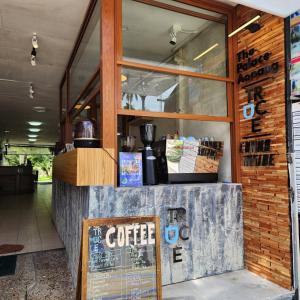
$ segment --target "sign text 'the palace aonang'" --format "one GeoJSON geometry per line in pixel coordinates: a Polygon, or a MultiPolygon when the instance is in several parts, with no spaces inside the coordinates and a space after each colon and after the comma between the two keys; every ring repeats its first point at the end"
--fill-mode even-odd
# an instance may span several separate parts
{"type": "Polygon", "coordinates": [[[238,84],[242,83],[246,83],[253,80],[257,79],[270,73],[277,73],[279,70],[279,63],[275,62],[265,65],[262,64],[268,63],[271,57],[271,53],[268,52],[255,56],[255,53],[259,51],[253,48],[249,50],[244,50],[240,51],[237,55],[238,62],[237,67],[237,73],[239,74],[238,79],[238,84]],[[258,68],[250,72],[247,71],[252,68],[260,66],[258,68]]]}

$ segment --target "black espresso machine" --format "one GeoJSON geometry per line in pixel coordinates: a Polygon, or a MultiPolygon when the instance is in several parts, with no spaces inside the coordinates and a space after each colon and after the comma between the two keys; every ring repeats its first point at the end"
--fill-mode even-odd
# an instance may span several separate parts
{"type": "Polygon", "coordinates": [[[166,154],[166,139],[154,142],[152,146],[157,160],[157,168],[159,171],[157,174],[158,182],[162,184],[171,183],[213,183],[218,182],[218,173],[207,173],[209,172],[203,173],[168,173],[168,166],[166,154]]]}

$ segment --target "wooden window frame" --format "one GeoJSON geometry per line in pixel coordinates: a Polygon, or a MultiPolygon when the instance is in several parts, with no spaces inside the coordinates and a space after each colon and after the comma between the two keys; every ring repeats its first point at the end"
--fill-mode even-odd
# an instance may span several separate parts
{"type": "MultiPolygon", "coordinates": [[[[212,2],[208,0],[174,0],[177,2],[197,7],[225,15],[227,17],[226,28],[226,35],[227,73],[227,77],[220,77],[215,75],[205,74],[150,65],[131,61],[127,61],[123,59],[122,26],[122,0],[116,0],[116,16],[118,21],[116,24],[116,78],[116,107],[118,116],[133,116],[144,117],[177,119],[201,121],[224,122],[230,124],[231,150],[231,166],[232,182],[240,182],[239,167],[239,158],[237,137],[238,128],[236,124],[236,120],[238,113],[234,104],[234,100],[236,95],[234,61],[235,63],[234,48],[236,42],[235,38],[227,39],[227,33],[232,31],[234,24],[235,8],[222,3],[212,2]],[[121,67],[153,71],[170,74],[188,76],[196,78],[226,82],[227,108],[227,116],[222,117],[216,116],[200,115],[173,113],[157,112],[153,112],[138,110],[129,110],[121,108],[121,97],[122,93],[121,80],[121,67]]],[[[190,15],[197,17],[203,18],[202,14],[193,14],[187,13],[187,10],[166,4],[153,0],[134,0],[134,1],[190,15]]],[[[215,22],[218,20],[211,20],[211,18],[205,18],[215,22]]]]}
{"type": "MultiPolygon", "coordinates": [[[[234,118],[233,113],[233,98],[234,70],[231,68],[232,54],[229,48],[231,41],[228,41],[226,35],[227,47],[227,66],[228,76],[224,77],[216,76],[218,75],[205,74],[189,71],[174,69],[166,67],[154,66],[149,64],[123,60],[122,26],[122,0],[116,0],[118,9],[117,8],[116,12],[118,22],[116,26],[116,78],[121,77],[121,68],[124,67],[169,74],[187,76],[202,79],[226,82],[227,108],[227,116],[214,116],[160,112],[151,112],[140,110],[129,110],[121,108],[121,83],[117,84],[120,85],[116,88],[117,108],[117,115],[125,115],[149,117],[150,112],[152,118],[168,118],[206,121],[227,122],[232,123],[234,118]]],[[[221,5],[216,3],[208,5],[207,1],[198,0],[196,6],[194,1],[185,0],[177,1],[178,2],[194,6],[219,13],[225,15],[227,19],[227,24],[226,29],[231,31],[232,20],[233,16],[233,9],[230,10],[227,6],[221,5]],[[224,7],[226,8],[224,12],[224,7]]],[[[156,7],[202,18],[203,14],[189,14],[187,9],[177,7],[162,3],[155,0],[133,0],[133,1],[147,5],[151,5],[156,7]]]]}
{"type": "MultiPolygon", "coordinates": [[[[122,27],[122,0],[100,0],[100,57],[96,72],[92,75],[90,79],[82,90],[77,100],[83,95],[97,74],[100,78],[99,86],[100,100],[100,119],[99,130],[103,148],[111,148],[115,150],[114,158],[117,159],[117,120],[118,116],[130,116],[179,119],[201,121],[224,122],[230,124],[231,144],[232,178],[234,182],[239,182],[239,169],[237,168],[239,159],[238,146],[237,138],[239,130],[237,119],[239,112],[234,102],[237,95],[237,91],[235,81],[235,62],[234,49],[236,49],[236,38],[226,39],[227,49],[227,77],[221,77],[212,75],[161,67],[129,61],[123,60],[122,27]],[[171,113],[128,110],[121,108],[121,98],[122,92],[121,71],[121,67],[140,69],[178,75],[188,76],[201,79],[221,81],[226,83],[227,105],[227,116],[215,116],[171,113]]],[[[65,122],[65,142],[72,142],[72,117],[71,112],[75,104],[71,105],[69,87],[70,89],[70,69],[97,3],[97,0],[90,0],[90,2],[67,65],[66,70],[61,82],[60,90],[64,81],[67,80],[67,101],[68,107],[65,122]]],[[[209,0],[173,0],[176,2],[185,4],[225,15],[227,18],[226,26],[227,32],[231,32],[235,25],[235,8],[231,6],[218,2],[213,2],[209,0]]],[[[224,23],[223,20],[214,17],[175,6],[159,2],[156,0],[132,0],[137,2],[187,14],[188,15],[199,17],[212,21],[224,23]]],[[[78,113],[83,110],[85,105],[87,105],[89,100],[86,100],[78,113]]],[[[117,181],[117,167],[115,167],[115,185],[117,181]]]]}
{"type": "Polygon", "coordinates": [[[85,107],[89,105],[97,96],[98,95],[100,95],[100,88],[98,87],[94,89],[93,90],[89,95],[88,95],[86,100],[84,101],[79,109],[76,109],[76,111],[73,110],[71,116],[72,122],[85,108],[85,107]]]}
{"type": "Polygon", "coordinates": [[[73,109],[83,95],[89,87],[91,83],[95,78],[96,75],[99,74],[99,64],[96,70],[91,77],[85,84],[76,100],[76,103],[72,104],[70,97],[70,71],[75,58],[90,21],[95,9],[96,5],[99,0],[90,0],[88,7],[84,16],[84,18],[78,33],[70,56],[63,76],[60,83],[60,120],[61,128],[64,132],[64,134],[61,134],[61,143],[72,143],[72,113],[73,109]],[[65,118],[62,121],[62,88],[65,82],[67,80],[67,109],[65,118]]]}
{"type": "MultiPolygon", "coordinates": [[[[150,5],[164,9],[170,11],[172,11],[185,14],[191,16],[200,18],[215,22],[226,24],[226,20],[202,13],[194,11],[193,11],[183,8],[173,5],[163,3],[156,0],[134,0],[134,1],[150,5]]],[[[177,1],[175,0],[174,2],[182,3],[183,4],[188,4],[184,2],[186,1],[177,1]]],[[[198,7],[202,9],[204,8],[200,7],[198,7]]],[[[213,10],[205,9],[211,11],[213,10]]],[[[197,7],[194,5],[193,5],[193,6],[197,7]]]]}
{"type": "MultiPolygon", "coordinates": [[[[90,87],[100,73],[100,70],[98,66],[95,72],[93,72],[93,75],[88,79],[86,83],[82,88],[74,103],[70,103],[70,108],[69,106],[68,112],[69,114],[73,114],[72,113],[75,107],[82,98],[86,93],[86,92],[90,87]]],[[[88,98],[90,94],[94,92],[94,89],[96,89],[98,85],[96,83],[96,87],[87,95],[88,98]]]]}
{"type": "Polygon", "coordinates": [[[80,45],[85,33],[88,26],[90,20],[92,16],[98,0],[90,0],[89,5],[87,9],[82,23],[80,27],[79,32],[76,38],[74,46],[73,46],[71,54],[67,64],[66,70],[69,74],[69,71],[76,56],[80,45]]]}

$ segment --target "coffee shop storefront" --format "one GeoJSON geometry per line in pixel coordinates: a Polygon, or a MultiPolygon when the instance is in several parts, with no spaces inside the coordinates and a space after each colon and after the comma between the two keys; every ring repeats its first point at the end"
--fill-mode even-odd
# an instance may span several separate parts
{"type": "Polygon", "coordinates": [[[215,1],[191,0],[176,1],[132,0],[91,0],[61,84],[60,118],[61,140],[58,150],[65,148],[67,152],[56,155],[54,166],[53,203],[53,218],[59,233],[65,244],[74,284],[76,284],[80,259],[82,220],[87,219],[156,215],[160,217],[162,285],[170,284],[246,268],[287,289],[293,289],[290,217],[288,187],[288,169],[286,156],[284,19],[242,6],[232,7],[215,1]],[[255,18],[251,25],[235,33],[235,29],[255,18]],[[175,228],[179,235],[168,234],[175,228]]]}

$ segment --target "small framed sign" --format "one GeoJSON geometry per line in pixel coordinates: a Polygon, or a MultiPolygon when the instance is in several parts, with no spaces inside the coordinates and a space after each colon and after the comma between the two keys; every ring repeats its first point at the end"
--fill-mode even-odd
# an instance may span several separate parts
{"type": "Polygon", "coordinates": [[[139,153],[120,152],[119,155],[119,182],[121,187],[135,187],[142,186],[143,184],[143,174],[142,159],[142,155],[143,154],[139,153]]]}
{"type": "Polygon", "coordinates": [[[99,300],[124,299],[128,300],[149,299],[161,299],[160,241],[160,231],[159,218],[150,216],[148,217],[130,217],[83,220],[83,227],[82,251],[81,300],[99,300]]]}

